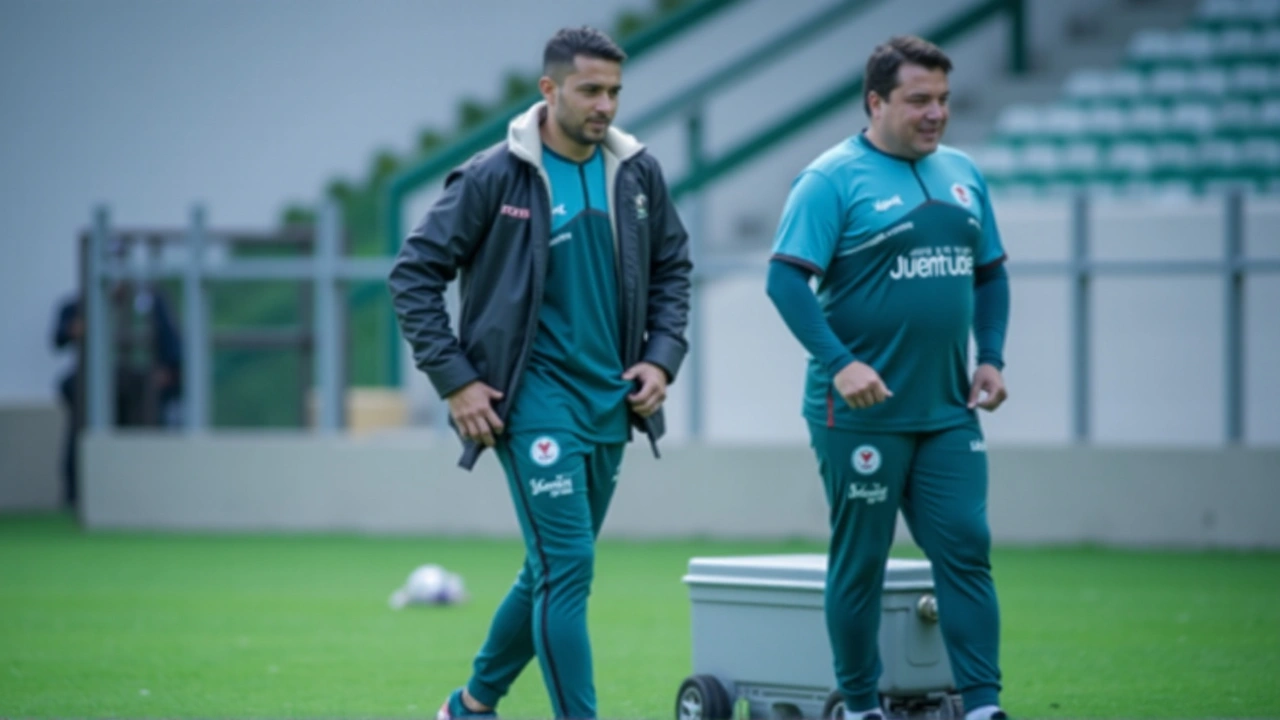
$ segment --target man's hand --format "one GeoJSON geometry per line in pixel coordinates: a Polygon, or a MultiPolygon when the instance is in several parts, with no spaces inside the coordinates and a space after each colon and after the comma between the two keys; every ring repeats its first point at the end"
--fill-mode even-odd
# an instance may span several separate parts
{"type": "Polygon", "coordinates": [[[856,361],[846,366],[835,376],[833,383],[837,391],[851,407],[858,409],[868,408],[884,401],[893,395],[875,370],[867,364],[856,361]]]}
{"type": "Polygon", "coordinates": [[[623,380],[640,380],[640,387],[633,393],[626,396],[632,410],[642,417],[646,418],[652,415],[660,408],[666,397],[667,379],[665,371],[652,363],[640,362],[628,369],[623,375],[623,380]]]}
{"type": "Polygon", "coordinates": [[[988,411],[995,411],[1008,397],[1001,371],[991,364],[983,364],[978,366],[975,372],[968,404],[969,410],[978,407],[988,411]]]}
{"type": "Polygon", "coordinates": [[[502,398],[503,394],[481,381],[473,381],[447,397],[451,415],[462,437],[467,440],[477,441],[489,448],[495,444],[494,436],[500,434],[505,427],[492,406],[492,402],[502,398]]]}

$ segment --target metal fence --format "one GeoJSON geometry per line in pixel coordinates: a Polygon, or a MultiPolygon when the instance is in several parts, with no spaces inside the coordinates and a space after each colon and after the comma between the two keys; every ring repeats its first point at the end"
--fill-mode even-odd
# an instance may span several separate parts
{"type": "MultiPolygon", "coordinates": [[[[110,409],[114,383],[110,320],[106,296],[108,284],[120,280],[148,281],[165,278],[181,280],[183,316],[183,426],[187,432],[200,432],[210,427],[211,357],[208,292],[212,282],[231,280],[293,280],[313,285],[314,343],[313,355],[317,410],[315,429],[332,433],[343,427],[342,404],[346,381],[341,345],[346,318],[345,308],[339,307],[342,283],[386,279],[391,266],[391,258],[352,258],[341,255],[341,216],[335,204],[322,207],[311,257],[270,259],[228,258],[208,251],[228,238],[207,228],[205,211],[198,207],[192,210],[180,262],[134,265],[107,252],[113,235],[107,209],[99,208],[94,214],[86,261],[87,367],[86,407],[88,428],[105,429],[112,425],[110,409]]],[[[1077,443],[1091,440],[1090,418],[1092,285],[1097,277],[1220,276],[1224,295],[1223,391],[1224,443],[1239,444],[1244,436],[1244,354],[1245,279],[1251,274],[1280,272],[1280,258],[1248,258],[1244,252],[1245,197],[1239,193],[1224,194],[1224,253],[1219,260],[1106,260],[1093,257],[1089,234],[1090,198],[1082,193],[1074,199],[1071,216],[1072,255],[1065,261],[1010,262],[1010,272],[1017,277],[1051,276],[1071,279],[1070,363],[1072,435],[1077,443]]],[[[700,293],[716,279],[763,273],[760,264],[733,258],[698,257],[694,293],[700,293]]],[[[687,378],[690,384],[690,432],[696,438],[702,434],[704,368],[706,353],[693,353],[687,378]]],[[[701,303],[695,302],[693,322],[696,343],[701,303]]]]}

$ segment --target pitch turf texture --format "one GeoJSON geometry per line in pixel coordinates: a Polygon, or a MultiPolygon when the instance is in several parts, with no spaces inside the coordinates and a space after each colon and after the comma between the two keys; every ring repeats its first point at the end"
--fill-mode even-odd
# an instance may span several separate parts
{"type": "MultiPolygon", "coordinates": [[[[0,717],[211,717],[264,718],[431,717],[445,695],[463,680],[496,605],[511,582],[523,555],[518,542],[345,536],[239,536],[82,532],[65,518],[0,517],[0,717]],[[386,600],[413,567],[430,561],[463,572],[473,598],[461,607],[390,610],[386,600]]],[[[1005,702],[1015,717],[1131,718],[1280,717],[1280,554],[1139,552],[1093,549],[1009,549],[997,549],[994,560],[1003,613],[1005,702]]],[[[590,612],[601,714],[608,718],[671,718],[678,683],[690,672],[689,599],[681,577],[691,556],[822,551],[817,543],[601,542],[590,612]]],[[[550,709],[535,665],[530,666],[502,707],[504,718],[547,718],[550,709]]]]}

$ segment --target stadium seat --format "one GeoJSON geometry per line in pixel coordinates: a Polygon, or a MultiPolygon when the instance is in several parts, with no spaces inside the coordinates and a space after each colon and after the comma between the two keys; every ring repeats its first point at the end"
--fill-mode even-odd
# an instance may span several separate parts
{"type": "Polygon", "coordinates": [[[1152,160],[1152,176],[1155,181],[1166,182],[1173,180],[1185,180],[1193,176],[1197,166],[1197,155],[1195,147],[1192,143],[1183,141],[1166,140],[1155,144],[1152,148],[1151,156],[1152,160]]]}
{"type": "Polygon", "coordinates": [[[1037,135],[1041,128],[1041,109],[1031,105],[1011,105],[1002,111],[996,123],[996,131],[1003,140],[1016,142],[1037,135]]]}
{"type": "Polygon", "coordinates": [[[1151,148],[1143,143],[1128,141],[1114,144],[1107,153],[1104,162],[1103,174],[1108,180],[1118,183],[1130,183],[1136,181],[1149,179],[1155,164],[1151,148]]]}
{"type": "Polygon", "coordinates": [[[1260,131],[1275,134],[1280,134],[1280,97],[1266,101],[1262,106],[1259,113],[1257,126],[1260,131]]]}
{"type": "Polygon", "coordinates": [[[1103,167],[1101,149],[1097,143],[1085,141],[1078,141],[1070,144],[1064,148],[1061,154],[1059,176],[1061,180],[1075,186],[1083,185],[1095,177],[1103,167]]]}
{"type": "Polygon", "coordinates": [[[1095,141],[1108,142],[1123,135],[1128,127],[1128,119],[1127,112],[1124,108],[1112,105],[1101,105],[1090,109],[1086,116],[1086,129],[1085,136],[1095,141]]]}
{"type": "Polygon", "coordinates": [[[1272,84],[1272,73],[1268,67],[1260,64],[1244,64],[1236,67],[1230,72],[1228,86],[1232,95],[1252,97],[1263,97],[1271,94],[1272,84]]]}
{"type": "Polygon", "coordinates": [[[1221,104],[1217,110],[1216,125],[1216,131],[1219,135],[1235,138],[1246,137],[1260,130],[1260,115],[1258,105],[1248,100],[1234,100],[1221,104]]]}
{"type": "Polygon", "coordinates": [[[1280,22],[1280,0],[1204,0],[1197,8],[1195,23],[1198,27],[1215,28],[1242,27],[1262,27],[1280,22]]]}
{"type": "Polygon", "coordinates": [[[1169,114],[1163,106],[1156,104],[1148,103],[1133,107],[1127,114],[1128,134],[1146,139],[1155,138],[1165,133],[1169,126],[1169,114]]]}
{"type": "Polygon", "coordinates": [[[1184,139],[1193,139],[1212,134],[1215,129],[1216,119],[1214,110],[1209,105],[1197,102],[1186,102],[1175,105],[1168,116],[1166,135],[1184,139]]]}
{"type": "Polygon", "coordinates": [[[1024,147],[1020,154],[1020,167],[1026,174],[1026,179],[1031,182],[1042,184],[1053,181],[1057,176],[1062,167],[1061,152],[1056,145],[1045,143],[1036,143],[1024,147]]]}

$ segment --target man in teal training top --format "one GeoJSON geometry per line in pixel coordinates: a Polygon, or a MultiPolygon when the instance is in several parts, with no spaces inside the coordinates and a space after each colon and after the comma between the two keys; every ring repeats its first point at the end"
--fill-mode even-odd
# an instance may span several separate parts
{"type": "MultiPolygon", "coordinates": [[[[618,107],[624,52],[606,35],[589,27],[560,30],[546,45],[540,88],[545,99],[511,122],[507,140],[477,155],[447,177],[444,192],[405,241],[389,281],[401,329],[414,350],[415,360],[449,404],[451,420],[465,443],[461,464],[469,469],[484,448],[493,448],[505,472],[527,551],[522,571],[494,615],[487,638],[474,660],[470,679],[450,695],[438,712],[438,720],[495,715],[497,705],[529,662],[537,658],[556,718],[595,719],[597,707],[587,623],[587,601],[593,577],[595,541],[612,498],[625,445],[635,428],[647,436],[654,449],[664,429],[662,404],[685,354],[691,268],[687,236],[671,201],[659,165],[640,142],[610,125],[618,107]],[[443,290],[459,274],[460,303],[456,335],[445,309],[443,290]]],[[[491,508],[458,508],[469,512],[493,512],[491,508]]]]}
{"type": "Polygon", "coordinates": [[[896,37],[876,48],[866,64],[864,104],[871,126],[823,153],[796,177],[779,224],[767,282],[767,292],[790,330],[810,353],[803,410],[830,506],[831,535],[824,611],[846,720],[879,720],[883,717],[877,690],[879,677],[878,634],[883,577],[899,508],[933,566],[941,627],[967,720],[1000,720],[999,616],[989,560],[990,536],[986,514],[988,471],[985,444],[975,409],[995,410],[1005,399],[1002,352],[1009,311],[1009,289],[1004,252],[984,180],[967,155],[940,143],[947,121],[951,61],[939,48],[917,37],[896,37]],[[976,337],[979,364],[970,382],[968,360],[971,331],[976,337]],[[808,284],[817,275],[816,294],[808,284]]]}

